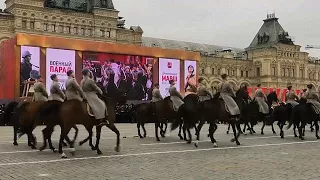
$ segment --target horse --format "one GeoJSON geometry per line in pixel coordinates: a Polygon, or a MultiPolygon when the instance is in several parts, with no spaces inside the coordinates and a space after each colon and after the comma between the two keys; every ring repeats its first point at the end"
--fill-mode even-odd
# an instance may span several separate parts
{"type": "Polygon", "coordinates": [[[261,135],[264,135],[264,130],[263,132],[265,125],[271,125],[272,130],[273,134],[277,134],[276,133],[274,129],[273,122],[274,124],[274,120],[275,119],[271,118],[273,110],[272,107],[273,102],[278,102],[278,98],[276,92],[274,91],[270,93],[267,96],[267,102],[269,109],[269,114],[264,114],[260,113],[259,120],[263,122],[263,124],[261,128],[261,135]]]}
{"type": "Polygon", "coordinates": [[[171,131],[175,130],[176,128],[182,124],[183,124],[183,132],[187,131],[189,137],[190,138],[186,139],[188,144],[190,144],[192,141],[192,137],[190,131],[191,128],[195,128],[197,132],[196,124],[199,120],[198,121],[199,115],[199,108],[198,104],[199,98],[196,94],[189,94],[183,99],[184,103],[184,104],[181,105],[178,110],[178,114],[177,118],[173,122],[171,127],[171,131]]]}
{"type": "Polygon", "coordinates": [[[311,124],[313,123],[315,127],[316,131],[315,130],[315,135],[317,139],[320,139],[319,135],[318,134],[319,130],[319,126],[318,122],[320,118],[319,119],[319,115],[316,112],[312,104],[311,103],[307,103],[306,99],[302,98],[301,97],[300,101],[299,105],[298,105],[293,108],[289,124],[287,127],[288,130],[292,125],[293,123],[294,127],[294,131],[295,137],[297,136],[295,132],[295,128],[298,127],[299,134],[299,138],[304,141],[305,127],[307,123],[311,124]]]}
{"type": "MultiPolygon", "coordinates": [[[[18,116],[21,112],[28,104],[29,103],[20,103],[16,101],[11,101],[13,102],[7,103],[9,104],[5,107],[4,112],[0,120],[0,122],[4,124],[5,125],[12,125],[13,127],[14,136],[13,145],[18,146],[17,137],[18,137],[19,125],[19,116],[18,116]]],[[[28,144],[31,148],[33,142],[32,142],[30,138],[28,136],[28,144]]]]}
{"type": "MultiPolygon", "coordinates": [[[[143,103],[141,104],[135,105],[131,110],[132,114],[134,115],[137,122],[138,135],[141,139],[146,137],[147,133],[145,127],[145,123],[149,120],[154,118],[155,120],[155,104],[153,103],[143,103]],[[143,136],[142,136],[140,131],[140,127],[142,127],[143,132],[143,136]]],[[[161,133],[160,131],[161,136],[165,134],[163,132],[161,128],[161,133]]]]}
{"type": "Polygon", "coordinates": [[[199,108],[201,109],[200,114],[202,115],[201,120],[202,123],[199,124],[197,128],[197,140],[199,140],[200,132],[201,128],[205,121],[208,121],[210,125],[209,126],[209,136],[214,146],[214,147],[218,147],[217,142],[214,137],[214,134],[217,129],[216,119],[220,122],[226,122],[231,125],[232,129],[233,129],[234,137],[231,141],[232,142],[236,142],[237,145],[241,145],[238,139],[240,135],[241,130],[240,125],[240,120],[239,122],[240,115],[231,116],[228,111],[225,104],[221,98],[220,100],[220,94],[221,93],[217,92],[212,99],[204,101],[199,104],[199,108]]]}

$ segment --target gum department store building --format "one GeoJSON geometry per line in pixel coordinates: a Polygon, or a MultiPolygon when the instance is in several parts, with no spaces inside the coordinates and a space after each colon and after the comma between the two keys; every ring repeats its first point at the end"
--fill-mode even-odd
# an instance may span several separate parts
{"type": "Polygon", "coordinates": [[[317,60],[308,56],[308,53],[301,51],[301,46],[295,45],[288,34],[279,23],[274,14],[268,15],[259,31],[254,37],[249,46],[245,49],[232,48],[213,45],[195,43],[161,39],[147,37],[143,37],[143,29],[139,26],[132,26],[129,28],[125,28],[125,20],[117,14],[120,12],[115,9],[112,0],[5,0],[6,9],[0,11],[0,43],[14,36],[18,33],[25,33],[68,38],[117,43],[124,43],[144,46],[165,48],[166,49],[182,49],[188,51],[196,51],[201,53],[201,59],[199,68],[200,76],[205,78],[207,86],[211,88],[215,87],[221,80],[220,76],[223,72],[229,75],[229,80],[233,85],[235,89],[242,85],[246,84],[250,86],[254,86],[260,83],[265,87],[272,87],[285,88],[287,83],[291,82],[294,88],[302,89],[306,87],[306,84],[312,83],[319,89],[320,70],[317,66],[317,60]]]}

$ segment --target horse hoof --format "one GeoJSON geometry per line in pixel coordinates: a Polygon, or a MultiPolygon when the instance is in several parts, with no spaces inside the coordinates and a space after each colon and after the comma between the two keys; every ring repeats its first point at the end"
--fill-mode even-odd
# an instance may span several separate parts
{"type": "Polygon", "coordinates": [[[235,139],[232,139],[229,141],[234,142],[235,142],[235,139]]]}
{"type": "Polygon", "coordinates": [[[299,137],[296,135],[294,135],[294,137],[299,137]]]}
{"type": "Polygon", "coordinates": [[[319,135],[318,137],[317,135],[317,139],[320,139],[319,135]]]}
{"type": "Polygon", "coordinates": [[[226,134],[229,134],[229,131],[227,131],[226,134]]]}
{"type": "Polygon", "coordinates": [[[284,139],[284,136],[281,136],[281,139],[284,139]]]}
{"type": "Polygon", "coordinates": [[[39,151],[43,151],[45,148],[46,147],[41,147],[39,150],[39,151]]]}
{"type": "Polygon", "coordinates": [[[65,158],[63,159],[67,158],[67,155],[65,153],[62,153],[61,158],[65,158]]]}
{"type": "Polygon", "coordinates": [[[56,149],[52,149],[53,153],[57,153],[59,151],[56,149]]]}
{"type": "Polygon", "coordinates": [[[187,144],[191,144],[191,143],[190,139],[188,142],[187,140],[187,144]]]}
{"type": "Polygon", "coordinates": [[[94,151],[98,149],[95,147],[91,147],[91,149],[94,151]]]}
{"type": "Polygon", "coordinates": [[[261,132],[261,135],[264,135],[264,132],[261,132]]]}
{"type": "Polygon", "coordinates": [[[157,137],[157,141],[160,141],[159,137],[158,139],[157,137]]]}
{"type": "Polygon", "coordinates": [[[165,138],[165,135],[161,135],[162,138],[165,138]]]}
{"type": "Polygon", "coordinates": [[[143,136],[139,136],[141,140],[142,139],[145,138],[143,136]]]}
{"type": "Polygon", "coordinates": [[[252,132],[255,133],[257,133],[253,130],[252,132]]]}
{"type": "Polygon", "coordinates": [[[120,146],[116,146],[115,149],[116,152],[120,152],[120,146]]]}
{"type": "Polygon", "coordinates": [[[180,140],[183,140],[183,138],[180,134],[179,136],[180,140]]]}
{"type": "Polygon", "coordinates": [[[276,135],[276,132],[273,132],[274,135],[276,135]]]}
{"type": "Polygon", "coordinates": [[[213,143],[213,147],[218,147],[217,143],[213,143]]]}
{"type": "Polygon", "coordinates": [[[81,140],[79,143],[79,146],[82,146],[84,144],[81,140]]]}
{"type": "Polygon", "coordinates": [[[102,153],[101,150],[97,150],[97,154],[100,155],[104,154],[102,153]]]}
{"type": "Polygon", "coordinates": [[[18,143],[17,142],[13,142],[13,144],[14,146],[18,146],[18,143]]]}
{"type": "Polygon", "coordinates": [[[196,141],[194,145],[196,146],[194,147],[198,147],[198,143],[200,142],[196,141]]]}
{"type": "Polygon", "coordinates": [[[247,133],[244,133],[244,135],[247,135],[247,133]]]}
{"type": "Polygon", "coordinates": [[[239,141],[236,141],[237,146],[238,145],[241,145],[239,141]]]}
{"type": "Polygon", "coordinates": [[[30,147],[33,149],[38,149],[34,146],[30,147]]]}
{"type": "Polygon", "coordinates": [[[146,138],[146,134],[145,133],[143,137],[146,138]]]}

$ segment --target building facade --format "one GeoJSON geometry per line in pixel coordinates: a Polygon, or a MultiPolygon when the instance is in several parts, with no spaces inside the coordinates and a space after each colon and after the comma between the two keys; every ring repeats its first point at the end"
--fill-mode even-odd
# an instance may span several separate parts
{"type": "Polygon", "coordinates": [[[124,43],[140,45],[143,31],[140,26],[133,26],[128,29],[124,27],[125,20],[118,16],[119,11],[115,10],[112,0],[5,0],[6,9],[0,11],[0,42],[13,37],[18,33],[23,33],[43,35],[77,39],[84,39],[94,41],[99,41],[115,43],[124,43]]]}
{"type": "Polygon", "coordinates": [[[200,52],[201,56],[199,67],[200,76],[204,78],[208,87],[214,89],[221,81],[220,75],[224,73],[228,74],[230,83],[237,89],[242,85],[256,86],[258,83],[265,87],[270,87],[285,88],[289,82],[297,89],[305,88],[307,84],[313,84],[318,90],[320,86],[320,65],[318,60],[309,57],[307,52],[301,51],[301,46],[295,45],[287,32],[282,28],[274,14],[268,15],[259,31],[255,36],[248,48],[243,49],[213,45],[195,43],[162,39],[146,37],[142,37],[143,31],[140,26],[132,26],[129,28],[125,28],[123,18],[118,16],[119,11],[114,8],[112,0],[6,0],[6,9],[0,11],[0,43],[15,36],[18,33],[25,33],[76,39],[83,39],[93,41],[98,41],[116,43],[123,43],[153,47],[157,47],[171,49],[183,49],[183,50],[200,52]]]}

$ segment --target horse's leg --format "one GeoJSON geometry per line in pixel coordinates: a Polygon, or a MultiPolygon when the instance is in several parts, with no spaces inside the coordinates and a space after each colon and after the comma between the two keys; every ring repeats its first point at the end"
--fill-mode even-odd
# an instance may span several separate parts
{"type": "Polygon", "coordinates": [[[273,123],[272,122],[271,126],[273,134],[277,134],[276,133],[274,129],[273,123]]]}
{"type": "Polygon", "coordinates": [[[165,125],[164,134],[164,138],[167,130],[167,128],[168,124],[166,120],[165,125]]]}
{"type": "Polygon", "coordinates": [[[144,126],[146,124],[143,124],[145,123],[141,124],[142,128],[144,132],[143,138],[144,137],[148,136],[147,135],[147,134],[146,130],[144,126]]]}
{"type": "Polygon", "coordinates": [[[313,125],[314,127],[314,123],[311,122],[310,127],[312,133],[314,130],[313,125]]]}
{"type": "Polygon", "coordinates": [[[299,138],[302,140],[304,140],[303,133],[303,126],[305,126],[305,123],[303,122],[302,121],[300,126],[298,126],[299,136],[299,138]]]}
{"type": "Polygon", "coordinates": [[[13,145],[18,146],[17,139],[18,128],[20,128],[18,126],[14,124],[13,126],[14,134],[14,140],[13,145]]]}
{"type": "Polygon", "coordinates": [[[138,132],[138,136],[141,138],[143,138],[142,134],[141,136],[140,127],[140,123],[138,121],[137,126],[138,132]]]}
{"type": "Polygon", "coordinates": [[[75,129],[75,134],[73,140],[70,142],[74,144],[77,138],[79,130],[75,124],[73,127],[74,131],[75,129]]]}
{"type": "MultiPolygon", "coordinates": [[[[62,148],[64,139],[65,139],[71,128],[72,127],[65,126],[61,126],[61,132],[59,142],[59,153],[61,154],[61,158],[67,158],[67,155],[63,152],[62,148]]],[[[74,148],[71,150],[74,151],[74,148]]]]}
{"type": "Polygon", "coordinates": [[[180,138],[180,140],[183,140],[183,138],[181,134],[182,126],[183,125],[182,122],[179,126],[179,131],[178,135],[180,138]]]}
{"type": "Polygon", "coordinates": [[[97,150],[97,154],[100,155],[102,154],[101,150],[99,148],[100,139],[101,135],[101,131],[102,127],[100,126],[96,126],[96,140],[95,149],[97,150]]]}
{"type": "Polygon", "coordinates": [[[119,131],[114,124],[107,124],[106,126],[114,132],[115,132],[117,136],[117,140],[116,144],[115,151],[118,152],[120,151],[120,132],[119,131]]]}
{"type": "Polygon", "coordinates": [[[244,125],[243,132],[246,136],[246,131],[245,133],[246,130],[247,125],[251,133],[250,126],[249,128],[248,122],[245,122],[244,125]]]}
{"type": "Polygon", "coordinates": [[[230,124],[228,125],[227,134],[229,134],[231,124],[230,126],[230,124]]]}
{"type": "Polygon", "coordinates": [[[52,136],[52,134],[54,130],[53,128],[49,129],[48,128],[47,134],[47,138],[50,150],[51,149],[55,154],[57,151],[54,147],[53,147],[51,138],[52,136]]]}
{"type": "Polygon", "coordinates": [[[187,141],[188,144],[191,144],[192,140],[192,137],[189,126],[188,128],[186,127],[184,127],[184,130],[187,131],[189,139],[187,141]]]}
{"type": "Polygon", "coordinates": [[[296,133],[296,129],[297,129],[296,123],[294,123],[293,126],[294,137],[298,137],[296,133]]]}
{"type": "Polygon", "coordinates": [[[284,123],[280,123],[282,124],[279,124],[280,134],[280,136],[283,140],[284,136],[284,132],[283,129],[284,123]]]}
{"type": "Polygon", "coordinates": [[[212,142],[214,147],[218,147],[217,142],[214,137],[214,132],[216,131],[217,127],[217,125],[213,122],[211,122],[209,128],[209,134],[211,141],[212,142]]]}
{"type": "Polygon", "coordinates": [[[197,140],[199,140],[200,132],[202,128],[205,123],[205,119],[203,118],[201,118],[200,123],[199,122],[198,126],[196,130],[196,134],[195,135],[197,136],[197,140]]]}
{"type": "Polygon", "coordinates": [[[30,134],[30,132],[28,133],[27,134],[29,140],[30,138],[30,142],[27,143],[31,143],[29,145],[32,149],[36,149],[36,143],[37,145],[36,138],[33,134],[32,131],[30,134]]]}
{"type": "Polygon", "coordinates": [[[237,145],[240,145],[240,142],[238,140],[237,129],[235,123],[236,122],[231,122],[233,123],[230,123],[232,127],[234,135],[234,139],[231,139],[232,143],[233,142],[235,141],[237,145]]]}
{"type": "MultiPolygon", "coordinates": [[[[160,141],[160,139],[158,135],[158,129],[160,125],[160,123],[159,122],[155,122],[155,132],[156,140],[159,141],[160,141]]],[[[158,121],[159,121],[159,120],[158,119],[158,121]]]]}
{"type": "Polygon", "coordinates": [[[47,130],[48,132],[48,127],[47,127],[42,130],[43,138],[43,146],[38,150],[42,151],[47,147],[47,143],[48,135],[47,130]]]}
{"type": "Polygon", "coordinates": [[[183,122],[182,128],[184,140],[187,141],[186,132],[186,128],[184,123],[183,122]]]}
{"type": "Polygon", "coordinates": [[[314,124],[316,131],[315,132],[317,140],[318,139],[320,139],[319,134],[318,136],[319,128],[318,120],[317,119],[314,123],[314,124]]]}
{"type": "Polygon", "coordinates": [[[263,123],[261,130],[261,135],[264,135],[264,132],[263,132],[265,125],[265,120],[262,121],[263,123]]]}
{"type": "Polygon", "coordinates": [[[92,126],[90,130],[90,128],[85,126],[86,129],[89,135],[88,136],[88,137],[83,140],[79,142],[79,146],[81,146],[89,140],[89,146],[90,146],[92,150],[96,150],[95,147],[94,145],[93,147],[92,140],[93,133],[92,130],[92,126]]]}

